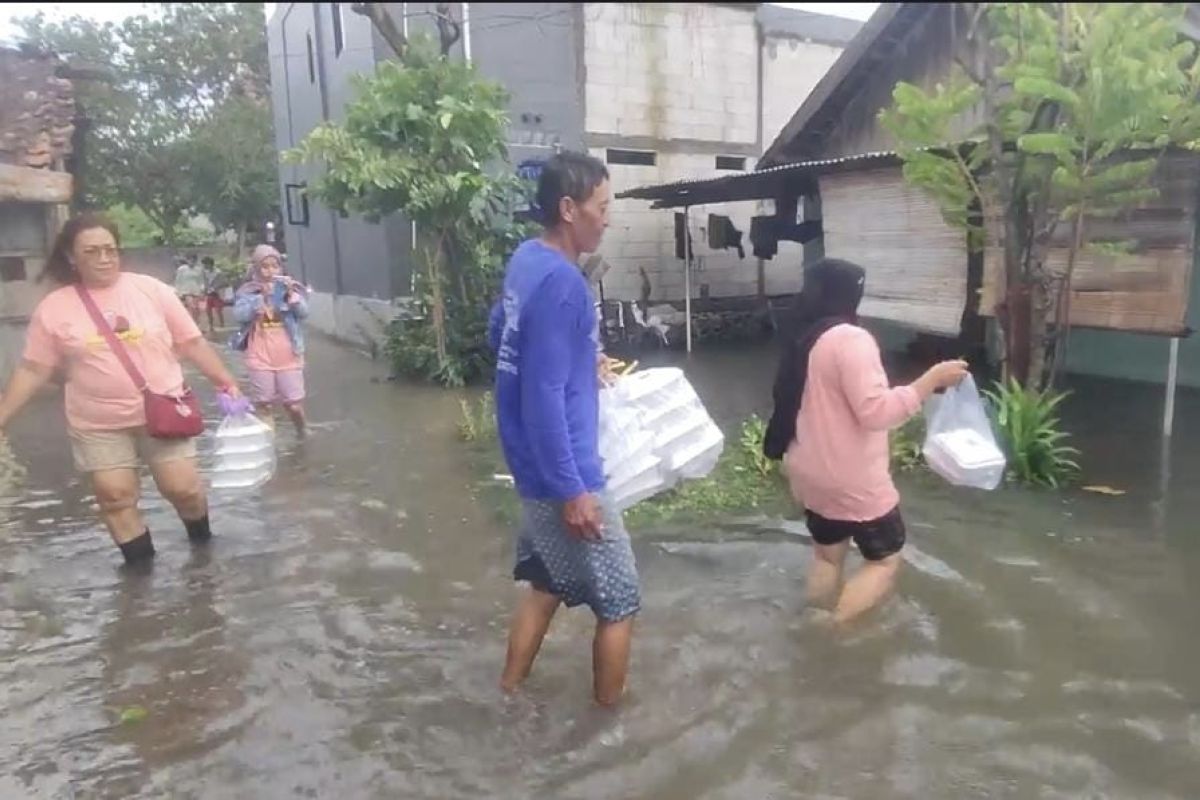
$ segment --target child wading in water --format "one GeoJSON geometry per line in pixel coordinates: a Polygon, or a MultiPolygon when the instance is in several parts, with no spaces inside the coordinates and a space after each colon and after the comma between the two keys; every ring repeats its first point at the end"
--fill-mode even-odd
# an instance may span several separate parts
{"type": "Polygon", "coordinates": [[[249,395],[263,419],[272,425],[274,406],[281,403],[301,436],[306,432],[304,363],[305,348],[302,324],[308,313],[305,286],[283,274],[281,255],[270,245],[259,245],[252,254],[252,278],[237,291],[234,304],[234,317],[241,327],[232,344],[233,348],[244,351],[250,387],[249,395]]]}
{"type": "Polygon", "coordinates": [[[764,454],[773,459],[783,458],[794,499],[804,507],[815,550],[808,579],[808,601],[815,606],[833,608],[835,622],[847,622],[877,605],[893,587],[906,537],[897,490],[890,475],[888,432],[919,412],[924,401],[936,391],[956,385],[967,375],[967,364],[961,360],[938,363],[909,386],[890,388],[873,335],[857,325],[857,310],[864,293],[865,271],[856,265],[835,259],[824,259],[805,269],[803,289],[779,368],[774,391],[775,409],[764,442],[764,454]],[[851,538],[857,545],[866,564],[842,586],[843,566],[851,538]]]}

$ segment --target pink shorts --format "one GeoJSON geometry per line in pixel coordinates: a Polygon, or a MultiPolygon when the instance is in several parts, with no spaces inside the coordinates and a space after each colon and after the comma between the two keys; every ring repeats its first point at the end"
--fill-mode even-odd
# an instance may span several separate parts
{"type": "Polygon", "coordinates": [[[302,369],[277,371],[263,370],[247,370],[250,388],[250,400],[256,404],[281,403],[290,404],[299,403],[305,399],[305,384],[304,373],[302,369]]]}

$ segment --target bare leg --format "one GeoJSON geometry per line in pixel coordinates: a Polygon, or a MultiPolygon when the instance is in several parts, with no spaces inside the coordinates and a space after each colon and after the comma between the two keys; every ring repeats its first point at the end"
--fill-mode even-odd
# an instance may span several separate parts
{"type": "Polygon", "coordinates": [[[849,539],[835,545],[823,545],[814,543],[814,553],[809,572],[807,588],[807,598],[809,605],[825,608],[831,608],[836,601],[841,582],[844,562],[849,548],[849,539]]]}
{"type": "Polygon", "coordinates": [[[624,693],[630,657],[633,626],[633,617],[616,622],[597,621],[593,645],[594,697],[598,705],[605,706],[613,706],[621,699],[624,693]]]}
{"type": "Polygon", "coordinates": [[[107,527],[114,542],[118,545],[124,544],[142,535],[146,529],[138,507],[140,488],[137,472],[132,469],[120,468],[98,471],[91,473],[92,484],[100,510],[101,519],[107,527]]]}
{"type": "Polygon", "coordinates": [[[291,403],[284,406],[295,427],[297,434],[301,436],[305,436],[307,429],[307,424],[305,412],[302,403],[291,403]]]}
{"type": "Polygon", "coordinates": [[[210,333],[216,333],[215,318],[214,309],[210,308],[207,309],[207,313],[208,325],[210,333]]]}
{"type": "Polygon", "coordinates": [[[501,683],[502,690],[513,693],[529,675],[546,633],[560,602],[558,597],[530,587],[525,590],[519,602],[511,624],[506,661],[501,683]]]}
{"type": "Polygon", "coordinates": [[[902,559],[900,552],[879,561],[868,561],[848,580],[839,600],[834,613],[835,623],[845,623],[854,619],[879,604],[893,588],[902,559]]]}
{"type": "Polygon", "coordinates": [[[151,465],[151,471],[157,487],[162,494],[175,508],[183,522],[193,522],[206,516],[208,512],[204,487],[194,459],[184,458],[151,465]]]}

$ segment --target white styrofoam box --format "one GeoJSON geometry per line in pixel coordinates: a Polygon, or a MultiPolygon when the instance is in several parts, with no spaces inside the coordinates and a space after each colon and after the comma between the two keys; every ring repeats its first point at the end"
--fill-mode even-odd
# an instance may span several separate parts
{"type": "Polygon", "coordinates": [[[611,464],[605,462],[605,477],[608,482],[618,484],[651,470],[661,470],[661,459],[654,453],[653,449],[648,449],[630,458],[611,464]]]}
{"type": "Polygon", "coordinates": [[[274,432],[270,427],[253,415],[247,414],[242,416],[226,418],[217,429],[213,454],[214,462],[211,478],[212,489],[254,489],[266,483],[274,473],[276,461],[274,445],[274,432]]]}
{"type": "Polygon", "coordinates": [[[236,471],[257,468],[264,464],[268,464],[274,461],[275,455],[273,450],[257,450],[222,454],[218,458],[217,469],[221,471],[236,471]]]}
{"type": "Polygon", "coordinates": [[[977,486],[991,490],[999,485],[1005,473],[1006,461],[1004,454],[997,446],[974,430],[964,428],[946,431],[930,437],[923,449],[927,463],[939,475],[954,485],[965,486],[977,486]]]}
{"type": "Polygon", "coordinates": [[[608,487],[608,495],[618,510],[623,511],[642,501],[671,488],[675,484],[669,481],[658,471],[652,471],[636,476],[622,484],[612,485],[608,487]]]}
{"type": "Polygon", "coordinates": [[[253,489],[262,486],[273,476],[275,465],[274,459],[265,459],[253,465],[238,469],[222,469],[214,471],[211,483],[213,490],[246,489],[253,489]]]}
{"type": "Polygon", "coordinates": [[[723,449],[725,437],[708,415],[694,389],[679,368],[661,368],[642,371],[620,378],[615,386],[606,389],[601,393],[600,447],[610,494],[622,509],[671,488],[682,478],[692,479],[705,476],[713,469],[723,449]]]}
{"type": "Polygon", "coordinates": [[[685,477],[692,478],[704,477],[716,463],[714,456],[710,465],[706,458],[714,453],[717,458],[723,450],[724,436],[714,424],[703,429],[700,435],[687,441],[684,446],[674,450],[665,456],[664,460],[668,469],[685,477]],[[708,463],[707,469],[702,468],[708,463]],[[685,475],[685,471],[691,473],[685,475]]]}
{"type": "Polygon", "coordinates": [[[712,423],[703,409],[696,403],[677,409],[672,410],[657,421],[655,433],[655,448],[660,450],[673,447],[678,442],[684,442],[702,434],[712,423]]]}

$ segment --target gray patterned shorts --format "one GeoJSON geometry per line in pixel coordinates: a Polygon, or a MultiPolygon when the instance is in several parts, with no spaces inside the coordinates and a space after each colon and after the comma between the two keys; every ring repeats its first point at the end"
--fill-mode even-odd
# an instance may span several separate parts
{"type": "Polygon", "coordinates": [[[563,503],[523,500],[523,517],[516,547],[515,581],[528,581],[535,589],[557,596],[569,607],[587,603],[599,620],[613,623],[633,616],[640,608],[640,594],[637,570],[629,536],[624,526],[620,512],[614,510],[606,497],[600,497],[604,523],[601,541],[583,541],[571,535],[562,519],[563,503]]]}

